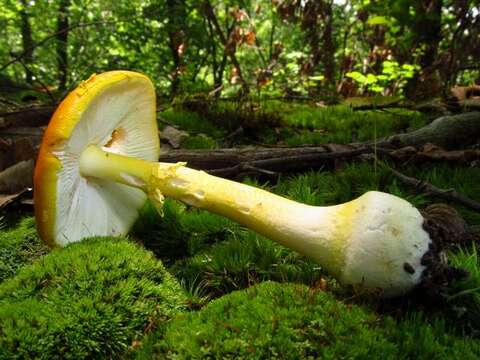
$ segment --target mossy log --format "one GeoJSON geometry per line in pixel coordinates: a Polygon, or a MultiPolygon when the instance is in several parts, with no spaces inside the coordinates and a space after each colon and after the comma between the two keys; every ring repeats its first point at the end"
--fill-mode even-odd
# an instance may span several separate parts
{"type": "Polygon", "coordinates": [[[438,118],[428,125],[412,132],[401,134],[397,134],[386,138],[378,142],[378,145],[383,146],[388,145],[396,147],[409,146],[413,146],[417,147],[429,143],[437,145],[447,149],[458,148],[462,148],[479,142],[480,136],[480,112],[476,111],[452,116],[445,116],[438,118]]]}
{"type": "MultiPolygon", "coordinates": [[[[374,151],[373,147],[395,149],[406,146],[413,146],[418,148],[429,143],[448,149],[463,148],[479,142],[480,136],[480,112],[472,112],[458,115],[440,117],[428,125],[412,132],[390,136],[375,142],[360,143],[345,145],[328,145],[312,147],[280,148],[255,148],[233,149],[199,150],[172,150],[161,154],[160,160],[164,162],[171,162],[186,161],[191,167],[204,170],[225,169],[239,166],[243,163],[273,171],[287,171],[298,170],[310,166],[317,162],[353,157],[374,151]]],[[[227,177],[230,171],[225,171],[227,177]]],[[[237,167],[236,172],[240,171],[237,167]]]]}

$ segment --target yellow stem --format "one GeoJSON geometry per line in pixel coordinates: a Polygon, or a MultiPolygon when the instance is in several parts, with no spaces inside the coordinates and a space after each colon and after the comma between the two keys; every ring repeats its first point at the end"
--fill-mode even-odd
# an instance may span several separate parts
{"type": "Polygon", "coordinates": [[[183,163],[155,163],[106,152],[94,146],[90,146],[83,153],[80,160],[80,172],[82,176],[106,179],[142,189],[155,201],[160,202],[164,195],[229,218],[267,237],[291,248],[318,261],[332,272],[337,273],[343,261],[342,257],[346,234],[338,231],[344,209],[340,212],[338,207],[317,207],[305,205],[268,192],[261,189],[210,175],[204,172],[185,167],[183,163]]]}

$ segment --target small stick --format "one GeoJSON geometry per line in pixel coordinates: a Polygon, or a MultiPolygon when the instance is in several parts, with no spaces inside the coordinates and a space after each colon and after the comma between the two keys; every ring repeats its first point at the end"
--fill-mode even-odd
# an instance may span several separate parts
{"type": "Polygon", "coordinates": [[[428,194],[434,195],[439,197],[465,206],[473,210],[480,212],[480,203],[477,202],[463,195],[458,193],[455,189],[443,189],[436,187],[428,182],[424,181],[411,177],[405,175],[392,168],[388,168],[401,182],[405,184],[413,187],[428,194]]]}

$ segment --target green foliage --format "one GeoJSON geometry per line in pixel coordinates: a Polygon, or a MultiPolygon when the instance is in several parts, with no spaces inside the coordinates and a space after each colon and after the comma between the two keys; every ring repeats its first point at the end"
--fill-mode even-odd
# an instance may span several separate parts
{"type": "Polygon", "coordinates": [[[397,324],[387,316],[384,323],[375,315],[356,305],[345,305],[326,292],[312,290],[302,285],[282,284],[266,282],[243,291],[236,292],[215,300],[198,312],[179,316],[162,331],[150,335],[136,354],[138,359],[191,358],[256,359],[276,358],[281,359],[305,359],[309,358],[336,359],[340,358],[405,359],[449,359],[458,357],[472,359],[480,355],[480,345],[475,341],[451,336],[442,323],[427,324],[420,316],[397,324]]]}
{"type": "Polygon", "coordinates": [[[185,296],[178,284],[153,255],[127,240],[119,238],[93,238],[69,246],[63,249],[56,249],[33,264],[24,268],[13,278],[0,284],[0,322],[2,326],[0,334],[0,358],[5,359],[37,358],[42,359],[104,358],[117,357],[128,350],[133,341],[140,338],[146,328],[158,326],[184,308],[185,296]]]}
{"type": "Polygon", "coordinates": [[[420,69],[419,65],[405,64],[399,65],[399,62],[387,60],[382,63],[382,72],[378,75],[370,73],[363,74],[357,71],[349,72],[345,75],[359,84],[361,88],[374,93],[383,93],[386,88],[390,88],[391,92],[394,93],[401,94],[403,89],[407,83],[407,80],[412,78],[420,69]]]}
{"type": "Polygon", "coordinates": [[[216,139],[220,138],[225,135],[225,132],[217,126],[216,126],[210,121],[197,113],[191,111],[187,111],[175,108],[171,108],[161,113],[161,116],[165,118],[169,122],[173,124],[178,126],[182,130],[187,131],[188,133],[193,135],[204,134],[216,139]]]}
{"type": "Polygon", "coordinates": [[[475,61],[476,49],[475,15],[478,11],[473,1],[440,3],[440,11],[412,0],[391,0],[379,2],[358,0],[328,2],[318,6],[318,2],[250,0],[210,1],[218,29],[213,24],[205,3],[192,0],[171,1],[107,0],[92,2],[88,0],[68,1],[63,15],[70,25],[67,32],[59,32],[58,22],[61,0],[37,1],[1,0],[0,26],[3,30],[0,46],[0,68],[5,76],[23,87],[34,88],[37,96],[49,88],[56,102],[66,94],[55,89],[60,80],[59,49],[66,47],[67,88],[71,88],[93,73],[114,69],[129,69],[143,72],[150,76],[163,99],[177,98],[192,94],[238,95],[241,89],[238,66],[252,93],[273,96],[314,96],[323,95],[327,98],[338,98],[335,90],[349,72],[368,90],[378,92],[387,86],[393,91],[400,91],[411,70],[395,64],[393,73],[382,72],[381,65],[404,63],[438,71],[443,81],[476,79],[478,69],[460,66],[461,61],[469,64],[475,61]],[[435,64],[422,61],[430,46],[434,51],[435,64]],[[27,71],[32,75],[30,84],[25,83],[27,71]],[[67,35],[66,45],[58,35],[67,35]],[[15,58],[19,59],[2,68],[15,58]]]}
{"type": "Polygon", "coordinates": [[[34,261],[34,260],[47,253],[48,249],[39,238],[36,233],[35,222],[33,218],[24,218],[14,229],[8,229],[0,230],[0,283],[6,279],[14,276],[21,267],[34,261]]]}

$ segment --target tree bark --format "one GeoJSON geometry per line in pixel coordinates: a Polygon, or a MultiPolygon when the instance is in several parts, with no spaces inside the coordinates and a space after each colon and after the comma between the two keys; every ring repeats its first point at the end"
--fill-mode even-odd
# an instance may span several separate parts
{"type": "Polygon", "coordinates": [[[431,68],[436,58],[439,43],[442,38],[441,30],[442,12],[443,0],[429,0],[425,1],[419,1],[415,2],[415,9],[418,15],[418,21],[414,23],[414,30],[419,41],[425,45],[425,50],[420,59],[420,64],[422,68],[431,71],[431,68]]]}
{"type": "Polygon", "coordinates": [[[405,90],[408,97],[414,99],[426,99],[434,97],[440,93],[441,87],[436,76],[436,71],[438,67],[436,63],[439,44],[442,37],[441,27],[442,23],[442,14],[443,0],[424,0],[414,2],[414,7],[416,12],[416,16],[412,26],[412,32],[415,39],[415,46],[420,49],[423,48],[424,50],[420,57],[419,61],[421,68],[421,72],[416,74],[408,83],[405,90]]]}
{"type": "Polygon", "coordinates": [[[38,126],[36,127],[47,125],[49,120],[56,108],[56,105],[47,105],[43,106],[35,106],[23,108],[7,112],[0,113],[0,129],[10,127],[21,127],[38,126]]]}
{"type": "Polygon", "coordinates": [[[180,77],[184,47],[186,41],[183,28],[185,26],[184,21],[186,19],[185,2],[184,0],[167,0],[166,5],[168,20],[168,28],[169,46],[172,56],[173,62],[171,88],[171,96],[173,97],[177,94],[180,83],[180,77]]]}
{"type": "Polygon", "coordinates": [[[224,48],[225,55],[226,53],[231,61],[233,66],[236,68],[238,76],[242,84],[242,88],[245,95],[249,93],[250,89],[248,84],[245,79],[243,75],[241,67],[235,54],[237,48],[229,49],[228,46],[228,39],[224,33],[220,25],[216,16],[213,8],[209,0],[203,1],[203,8],[205,16],[210,20],[214,27],[224,48]]]}
{"type": "Polygon", "coordinates": [[[428,125],[412,132],[401,134],[397,134],[378,141],[379,146],[391,145],[396,147],[409,146],[413,146],[418,147],[427,143],[431,143],[446,149],[459,148],[478,143],[480,136],[480,112],[476,111],[452,116],[445,116],[438,118],[428,125]]]}
{"type": "Polygon", "coordinates": [[[33,84],[33,75],[29,68],[29,67],[33,61],[33,43],[31,27],[29,19],[29,16],[27,12],[28,4],[28,0],[21,0],[22,8],[20,11],[21,22],[22,44],[24,56],[23,57],[23,62],[25,70],[25,81],[29,84],[33,84]]]}
{"type": "Polygon", "coordinates": [[[57,20],[56,38],[57,42],[57,54],[58,70],[58,74],[59,90],[65,90],[66,88],[68,73],[68,42],[69,16],[68,9],[70,5],[70,0],[60,0],[58,11],[57,20]]]}
{"type": "Polygon", "coordinates": [[[324,1],[324,11],[323,15],[324,23],[324,28],[322,36],[323,50],[322,61],[325,68],[325,79],[327,83],[331,85],[335,84],[335,61],[334,56],[336,48],[333,37],[333,9],[332,11],[333,1],[324,1]]]}

